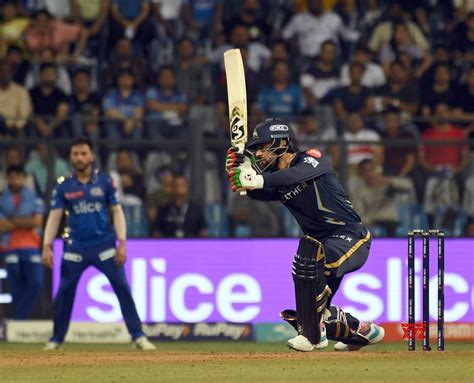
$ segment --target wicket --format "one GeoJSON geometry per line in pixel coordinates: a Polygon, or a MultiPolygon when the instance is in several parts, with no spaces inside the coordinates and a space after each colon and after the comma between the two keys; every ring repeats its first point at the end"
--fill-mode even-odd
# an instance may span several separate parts
{"type": "Polygon", "coordinates": [[[430,238],[437,238],[437,254],[438,262],[437,285],[438,289],[437,306],[437,351],[444,351],[444,232],[437,230],[429,230],[427,231],[418,229],[409,231],[408,236],[408,322],[409,330],[408,351],[414,351],[416,347],[415,332],[415,238],[422,236],[422,278],[423,292],[422,297],[423,317],[423,351],[431,351],[430,343],[429,298],[429,268],[430,264],[429,255],[429,246],[430,238]]]}

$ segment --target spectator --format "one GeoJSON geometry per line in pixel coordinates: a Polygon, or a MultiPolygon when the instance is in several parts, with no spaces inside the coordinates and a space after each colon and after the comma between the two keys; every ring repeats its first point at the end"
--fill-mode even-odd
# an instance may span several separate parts
{"type": "Polygon", "coordinates": [[[115,45],[118,40],[125,37],[135,43],[138,52],[142,52],[146,49],[147,45],[154,37],[154,29],[149,21],[150,9],[151,9],[149,0],[137,0],[133,1],[125,0],[114,0],[111,9],[111,24],[110,37],[111,45],[115,45]]]}
{"type": "Polygon", "coordinates": [[[148,65],[147,61],[134,55],[131,41],[125,38],[124,38],[117,41],[113,53],[110,57],[104,69],[102,77],[105,82],[103,86],[107,88],[113,87],[115,80],[120,72],[124,70],[130,71],[132,73],[135,80],[135,84],[136,88],[142,91],[151,83],[153,82],[153,75],[148,65]]]}
{"type": "MultiPolygon", "coordinates": [[[[470,122],[474,122],[474,66],[469,68],[466,77],[466,83],[459,88],[456,93],[456,106],[453,112],[453,117],[459,118],[470,122]]],[[[472,126],[469,128],[472,129],[472,126]]]]}
{"type": "Polygon", "coordinates": [[[32,112],[32,108],[30,96],[27,90],[22,86],[12,81],[12,75],[9,63],[2,59],[0,62],[0,136],[15,136],[24,135],[24,129],[32,112]]]}
{"type": "Polygon", "coordinates": [[[65,94],[70,96],[72,87],[69,73],[65,66],[57,63],[57,56],[51,48],[43,48],[38,52],[37,56],[32,65],[31,68],[27,74],[24,83],[26,88],[31,89],[40,83],[40,77],[41,67],[47,64],[54,65],[56,69],[56,79],[55,86],[65,94]]]}
{"type": "Polygon", "coordinates": [[[200,0],[185,0],[182,9],[182,17],[185,22],[187,34],[194,39],[203,40],[211,38],[217,35],[222,29],[223,7],[222,0],[208,0],[204,1],[200,0]]]}
{"type": "MultiPolygon", "coordinates": [[[[456,175],[458,175],[466,169],[469,161],[469,154],[467,145],[452,144],[436,145],[425,143],[420,148],[419,156],[420,164],[424,170],[430,173],[446,169],[456,175]]],[[[442,103],[438,103],[434,108],[434,115],[436,119],[432,127],[426,130],[422,135],[422,140],[432,140],[440,142],[452,140],[465,140],[466,136],[465,132],[460,128],[452,124],[449,120],[451,111],[449,105],[442,103]]]]}
{"type": "Polygon", "coordinates": [[[392,40],[394,33],[394,24],[404,21],[408,30],[409,35],[411,36],[414,43],[419,47],[425,51],[429,51],[430,46],[422,31],[416,23],[406,19],[402,6],[397,2],[391,2],[386,13],[386,19],[377,25],[370,36],[369,43],[369,47],[374,52],[379,52],[384,43],[388,43],[392,40]]]}
{"type": "Polygon", "coordinates": [[[308,11],[295,14],[290,20],[283,30],[282,37],[286,40],[296,38],[298,43],[299,52],[306,58],[314,58],[319,54],[323,41],[332,40],[336,42],[341,32],[343,25],[339,16],[335,13],[331,11],[324,11],[320,0],[308,0],[308,11]]]}
{"type": "Polygon", "coordinates": [[[47,190],[50,170],[54,167],[54,173],[50,179],[55,180],[61,176],[65,176],[69,174],[69,167],[67,162],[60,157],[58,155],[55,151],[49,151],[47,144],[42,142],[37,145],[36,153],[32,155],[30,160],[26,164],[25,169],[27,174],[32,176],[34,180],[36,193],[43,197],[43,198],[47,196],[47,190]]]}
{"type": "Polygon", "coordinates": [[[240,5],[238,12],[225,23],[224,27],[226,35],[229,35],[236,25],[244,25],[247,29],[249,33],[249,41],[253,42],[257,41],[261,43],[266,44],[271,34],[272,27],[268,23],[261,5],[258,0],[243,0],[240,5]]]}
{"type": "MultiPolygon", "coordinates": [[[[356,48],[351,61],[363,64],[364,70],[361,81],[362,85],[369,88],[377,88],[385,85],[386,81],[385,74],[381,66],[372,60],[372,53],[368,47],[360,43],[356,48]]],[[[341,77],[340,84],[346,86],[350,84],[349,69],[350,64],[343,64],[341,71],[341,77]]]]}
{"type": "Polygon", "coordinates": [[[364,224],[371,226],[381,227],[389,238],[396,235],[396,231],[400,221],[399,212],[398,214],[397,194],[409,194],[413,189],[411,182],[407,179],[403,177],[389,177],[378,171],[376,163],[371,159],[363,159],[358,166],[358,171],[362,181],[356,188],[352,194],[351,199],[354,206],[360,214],[364,224]]]}
{"type": "Polygon", "coordinates": [[[2,56],[6,53],[7,47],[11,44],[17,44],[23,47],[24,39],[24,32],[30,22],[29,18],[22,17],[19,13],[18,6],[15,1],[8,0],[10,1],[3,2],[2,11],[2,21],[0,25],[0,53],[2,56]]]}
{"type": "Polygon", "coordinates": [[[402,53],[406,54],[410,57],[411,61],[415,62],[417,68],[414,74],[416,78],[420,78],[425,71],[427,70],[431,63],[431,58],[427,48],[417,45],[411,36],[407,24],[403,23],[394,23],[392,27],[393,29],[393,34],[392,39],[388,42],[384,42],[379,52],[379,60],[387,74],[390,70],[390,64],[394,62],[402,53]]]}
{"type": "Polygon", "coordinates": [[[357,62],[352,62],[349,67],[350,85],[341,87],[335,90],[329,97],[333,99],[334,110],[339,119],[343,119],[348,116],[349,113],[355,112],[363,114],[368,114],[371,110],[370,106],[372,103],[371,91],[366,87],[361,84],[362,76],[364,72],[364,68],[363,65],[357,62]]]}
{"type": "Polygon", "coordinates": [[[40,70],[40,84],[32,89],[30,93],[33,105],[33,122],[35,129],[34,134],[44,138],[52,136],[68,136],[69,134],[64,123],[68,116],[69,109],[66,95],[55,86],[57,76],[56,67],[51,64],[44,64],[40,70]]]}
{"type": "Polygon", "coordinates": [[[335,11],[341,19],[342,23],[340,34],[341,34],[342,49],[342,56],[347,60],[353,53],[353,51],[357,42],[360,38],[363,30],[363,26],[362,9],[358,7],[357,0],[341,0],[334,8],[335,11]]]}
{"type": "MultiPolygon", "coordinates": [[[[24,162],[22,152],[19,147],[15,146],[10,146],[5,149],[1,158],[0,167],[0,193],[6,189],[8,183],[7,178],[7,169],[11,166],[22,166],[24,162]]],[[[25,178],[25,185],[32,190],[35,190],[34,180],[32,176],[27,175],[25,178]]]]}
{"type": "Polygon", "coordinates": [[[452,52],[447,45],[443,44],[436,44],[433,50],[433,60],[429,68],[425,72],[419,81],[420,90],[431,86],[434,80],[435,72],[439,64],[446,64],[450,67],[451,75],[452,79],[455,80],[459,78],[459,69],[454,62],[452,52]]]}
{"type": "Polygon", "coordinates": [[[176,74],[177,88],[186,98],[191,105],[198,104],[203,104],[210,101],[212,98],[212,88],[210,71],[207,65],[196,57],[195,52],[195,46],[193,41],[188,38],[183,38],[178,45],[178,59],[176,65],[176,74]]]}
{"type": "Polygon", "coordinates": [[[434,72],[434,80],[430,86],[426,88],[422,88],[420,106],[420,114],[425,117],[431,117],[433,114],[435,105],[442,103],[449,105],[452,109],[457,102],[458,96],[456,90],[453,86],[453,80],[452,82],[450,67],[446,64],[438,64],[434,72]]]}
{"type": "Polygon", "coordinates": [[[100,127],[99,123],[100,117],[100,97],[91,91],[91,78],[90,73],[86,70],[80,69],[75,72],[73,79],[73,94],[70,96],[69,101],[70,116],[72,120],[72,125],[74,136],[86,136],[92,139],[97,139],[100,135],[100,127]]]}
{"type": "Polygon", "coordinates": [[[460,25],[453,33],[454,53],[456,61],[465,63],[470,64],[474,61],[474,12],[470,12],[465,22],[460,25]]]}
{"type": "Polygon", "coordinates": [[[288,63],[283,61],[278,61],[274,63],[272,71],[272,82],[271,86],[265,88],[259,93],[257,102],[255,106],[254,112],[258,121],[266,117],[292,119],[303,109],[303,101],[301,89],[298,84],[291,81],[290,75],[290,71],[288,63]]]}
{"type": "Polygon", "coordinates": [[[384,173],[390,176],[405,176],[410,175],[414,168],[416,163],[416,148],[412,143],[414,139],[414,136],[402,130],[401,121],[399,113],[394,110],[388,110],[384,116],[384,128],[382,136],[385,143],[384,148],[384,161],[383,165],[384,173]],[[394,141],[400,141],[403,140],[408,141],[402,144],[399,143],[391,143],[394,141]]]}
{"type": "Polygon", "coordinates": [[[382,7],[378,0],[365,0],[363,6],[363,13],[361,16],[362,20],[361,21],[361,25],[360,30],[362,31],[362,35],[364,39],[371,34],[374,28],[379,22],[382,15],[382,7]]]}
{"type": "Polygon", "coordinates": [[[340,84],[340,68],[337,62],[337,46],[333,41],[329,40],[322,44],[320,53],[309,68],[300,76],[300,82],[307,105],[313,105],[323,98],[330,90],[337,88],[340,84]]]}
{"type": "Polygon", "coordinates": [[[87,42],[84,46],[91,52],[87,52],[93,57],[98,56],[103,59],[105,55],[107,36],[107,25],[110,7],[110,0],[71,0],[72,11],[72,15],[74,19],[81,27],[84,32],[87,42]]]}
{"type": "Polygon", "coordinates": [[[142,118],[144,114],[144,106],[145,102],[144,95],[134,88],[135,79],[131,71],[123,70],[117,75],[117,88],[108,91],[103,101],[103,106],[104,115],[108,120],[105,127],[105,135],[109,138],[116,140],[120,138],[132,138],[136,139],[141,137],[142,131],[142,118]]]}
{"type": "Polygon", "coordinates": [[[180,16],[184,0],[154,0],[154,11],[156,19],[156,27],[158,30],[158,37],[165,38],[174,41],[181,39],[184,33],[184,27],[183,22],[180,16]]]}
{"type": "Polygon", "coordinates": [[[388,83],[377,90],[377,96],[374,100],[374,111],[379,112],[392,108],[398,110],[402,115],[402,121],[405,121],[416,114],[418,109],[419,95],[418,87],[408,82],[408,69],[401,61],[396,61],[391,64],[388,76],[388,83]]]}
{"type": "Polygon", "coordinates": [[[8,45],[6,59],[10,66],[12,73],[13,77],[13,81],[24,86],[25,82],[26,76],[29,71],[31,66],[29,61],[25,58],[22,51],[20,47],[16,45],[8,45]]]}
{"type": "Polygon", "coordinates": [[[145,196],[145,186],[143,182],[143,176],[135,164],[131,152],[125,148],[121,148],[117,151],[116,160],[116,170],[109,173],[115,182],[121,201],[122,199],[126,205],[128,199],[131,197],[143,201],[145,196]]]}
{"type": "Polygon", "coordinates": [[[257,73],[261,70],[271,55],[271,51],[266,46],[259,42],[249,42],[249,31],[245,25],[237,24],[232,30],[230,37],[230,44],[225,44],[215,49],[210,56],[210,62],[214,64],[218,64],[223,68],[223,54],[227,49],[235,48],[246,49],[245,63],[250,69],[257,73]]]}
{"type": "Polygon", "coordinates": [[[250,198],[242,198],[236,193],[231,193],[228,198],[227,209],[229,217],[230,232],[233,237],[269,238],[281,236],[282,229],[278,213],[277,207],[272,203],[254,200],[250,198]]]}
{"type": "Polygon", "coordinates": [[[5,255],[5,261],[12,299],[13,307],[13,320],[25,320],[29,318],[42,292],[44,278],[39,248],[41,243],[39,232],[42,226],[44,209],[43,202],[32,190],[25,186],[25,172],[21,166],[12,166],[7,169],[8,187],[0,197],[0,229],[5,255]]]}
{"type": "Polygon", "coordinates": [[[315,147],[333,160],[337,162],[336,158],[338,154],[337,147],[333,144],[328,144],[327,141],[337,140],[337,135],[335,127],[330,125],[323,125],[315,114],[310,109],[305,109],[300,116],[300,120],[297,126],[298,146],[299,150],[305,151],[315,147]]]}
{"type": "Polygon", "coordinates": [[[355,175],[357,170],[357,166],[363,159],[370,159],[374,161],[377,166],[381,166],[383,162],[383,155],[384,157],[383,147],[380,143],[380,138],[379,134],[372,130],[368,129],[364,126],[364,122],[360,114],[356,112],[352,112],[348,115],[346,124],[347,129],[343,134],[343,139],[348,142],[359,141],[369,142],[373,141],[375,144],[365,143],[358,144],[352,143],[347,146],[347,161],[351,175],[355,175]]]}
{"type": "Polygon", "coordinates": [[[156,176],[158,179],[158,183],[157,187],[153,190],[149,190],[147,201],[147,215],[150,222],[155,222],[157,218],[157,213],[166,205],[171,202],[173,191],[175,174],[172,168],[168,166],[164,166],[156,171],[156,176]]]}
{"type": "Polygon", "coordinates": [[[157,137],[176,137],[182,135],[183,120],[186,116],[188,109],[186,102],[186,96],[177,89],[176,82],[176,75],[172,66],[163,66],[158,74],[158,87],[151,88],[147,91],[145,96],[147,112],[147,120],[149,123],[149,135],[154,138],[157,137]]]}
{"type": "Polygon", "coordinates": [[[34,55],[44,48],[51,48],[54,52],[67,58],[72,43],[77,43],[76,52],[78,54],[82,53],[85,47],[86,40],[86,36],[79,25],[66,23],[60,20],[54,19],[47,10],[43,9],[34,13],[32,22],[26,30],[26,42],[28,48],[34,55]]]}
{"type": "Polygon", "coordinates": [[[154,236],[167,238],[172,237],[176,238],[191,237],[203,237],[207,236],[206,224],[203,212],[200,206],[189,200],[189,188],[187,178],[181,175],[174,177],[173,186],[173,192],[172,201],[166,205],[159,211],[157,219],[154,224],[154,236]]]}

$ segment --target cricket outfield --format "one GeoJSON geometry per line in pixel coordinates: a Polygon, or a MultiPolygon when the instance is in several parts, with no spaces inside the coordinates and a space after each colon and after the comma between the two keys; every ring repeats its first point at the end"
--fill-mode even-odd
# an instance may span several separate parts
{"type": "Polygon", "coordinates": [[[474,343],[447,343],[446,352],[407,352],[405,343],[377,345],[358,352],[335,353],[332,344],[326,350],[308,353],[299,353],[288,350],[282,343],[219,342],[206,343],[162,342],[156,344],[159,349],[155,352],[134,351],[128,344],[66,344],[61,351],[42,352],[40,344],[0,343],[0,381],[5,382],[163,382],[296,382],[335,381],[366,382],[474,382],[474,343]]]}

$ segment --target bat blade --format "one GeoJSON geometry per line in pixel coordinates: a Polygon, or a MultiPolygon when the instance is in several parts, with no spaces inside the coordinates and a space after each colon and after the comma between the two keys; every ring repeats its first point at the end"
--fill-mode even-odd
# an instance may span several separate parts
{"type": "MultiPolygon", "coordinates": [[[[228,95],[228,99],[230,131],[230,135],[231,145],[239,148],[239,152],[243,153],[248,137],[248,125],[247,102],[246,84],[244,68],[241,54],[239,49],[231,49],[224,52],[224,60],[228,95]]],[[[245,190],[239,194],[246,195],[245,190]]]]}
{"type": "Polygon", "coordinates": [[[229,113],[230,133],[230,137],[232,146],[237,146],[242,152],[248,139],[247,116],[247,100],[245,74],[241,54],[239,49],[231,49],[224,52],[224,59],[227,85],[229,113]]]}

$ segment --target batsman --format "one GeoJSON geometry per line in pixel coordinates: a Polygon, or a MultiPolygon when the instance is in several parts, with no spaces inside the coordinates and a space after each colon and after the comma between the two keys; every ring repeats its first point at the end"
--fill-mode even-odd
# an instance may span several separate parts
{"type": "Polygon", "coordinates": [[[328,339],[336,341],[335,347],[336,351],[355,351],[362,347],[380,342],[384,337],[384,329],[374,323],[361,321],[352,315],[331,304],[344,276],[361,268],[368,258],[371,242],[371,234],[361,221],[339,182],[330,163],[318,149],[311,149],[304,152],[298,150],[295,133],[287,122],[279,119],[267,119],[257,125],[244,151],[236,147],[230,147],[226,160],[226,168],[233,192],[247,192],[248,197],[259,200],[272,201],[280,200],[297,220],[304,234],[300,241],[292,266],[292,273],[295,289],[296,310],[285,310],[280,313],[281,317],[295,328],[299,335],[287,341],[288,347],[298,351],[310,351],[328,346],[328,339]]]}

